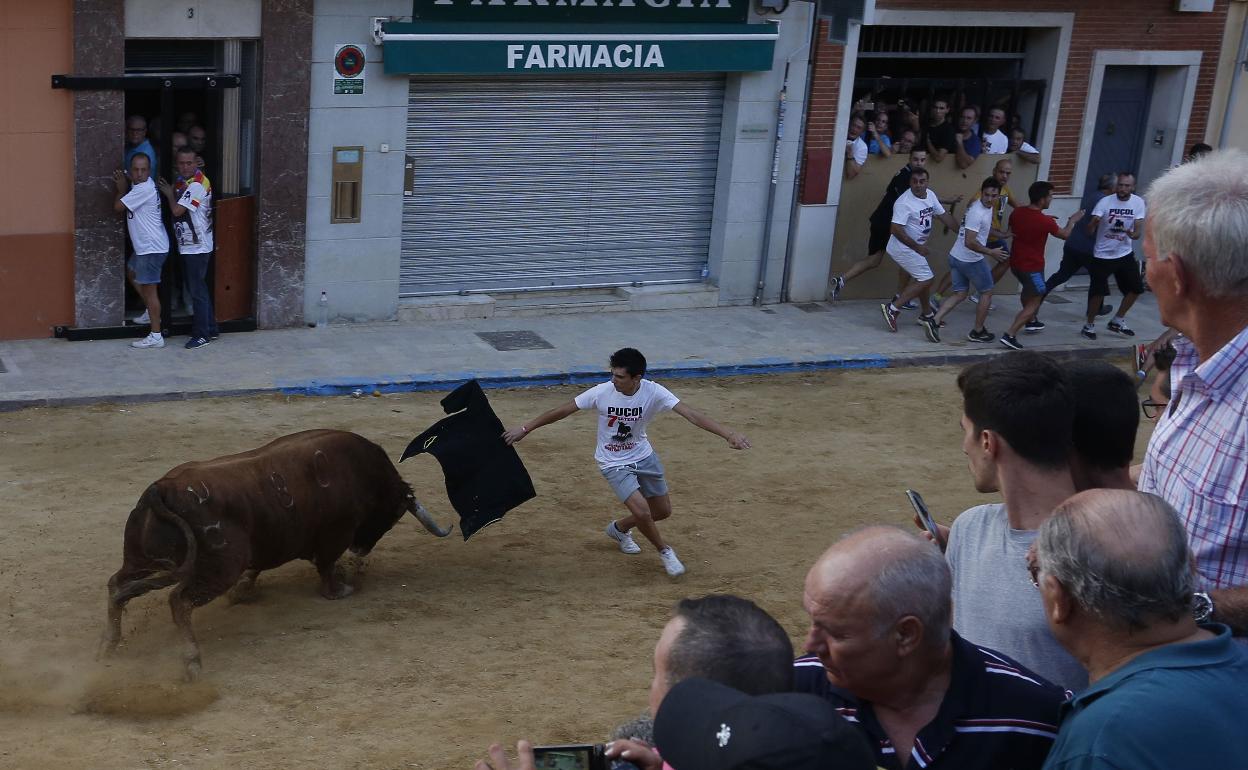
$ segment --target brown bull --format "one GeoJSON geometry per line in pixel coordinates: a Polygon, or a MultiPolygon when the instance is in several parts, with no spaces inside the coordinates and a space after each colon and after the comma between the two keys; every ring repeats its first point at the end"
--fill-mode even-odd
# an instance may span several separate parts
{"type": "Polygon", "coordinates": [[[285,436],[252,451],[178,466],[145,490],[125,526],[122,568],[109,579],[108,620],[101,653],[111,652],[121,639],[121,612],[130,599],[156,589],[174,585],[169,599],[174,621],[185,637],[184,660],[187,678],[194,679],[201,669],[200,654],[191,623],[191,611],[231,590],[231,599],[243,600],[254,590],[257,574],[299,558],[314,562],[321,579],[321,594],[330,599],[344,598],[353,590],[335,575],[335,563],[348,547],[358,556],[365,556],[407,511],[413,514],[431,533],[444,538],[451,530],[440,528],[415,497],[381,447],[354,433],[331,430],[312,430],[285,436]]]}

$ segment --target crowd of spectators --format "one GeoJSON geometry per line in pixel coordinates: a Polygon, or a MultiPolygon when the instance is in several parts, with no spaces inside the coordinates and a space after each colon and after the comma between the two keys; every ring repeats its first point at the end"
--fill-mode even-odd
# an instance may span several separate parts
{"type": "MultiPolygon", "coordinates": [[[[1063,362],[1033,351],[1004,354],[969,366],[959,375],[961,442],[973,488],[1001,500],[966,510],[951,525],[918,535],[887,526],[868,526],[838,539],[813,563],[800,590],[808,620],[803,655],[790,664],[788,635],[765,611],[741,597],[715,596],[680,601],[656,645],[649,717],[622,727],[604,753],[614,767],[647,770],[739,770],[766,768],[1043,768],[1050,770],[1240,766],[1248,750],[1242,717],[1248,709],[1248,307],[1248,154],[1229,150],[1176,168],[1153,184],[1143,238],[1150,284],[1170,335],[1151,355],[1169,379],[1155,381],[1142,413],[1157,422],[1141,470],[1131,468],[1141,411],[1131,375],[1104,361],[1063,362]]],[[[531,743],[520,741],[515,761],[496,743],[477,770],[532,770],[538,766],[531,743]]],[[[986,179],[979,205],[986,209],[1001,183],[986,179]]]]}
{"type": "Polygon", "coordinates": [[[889,158],[895,153],[905,155],[917,147],[927,151],[930,160],[939,163],[952,155],[959,170],[967,168],[982,154],[1014,156],[1026,162],[1040,163],[1040,153],[1028,140],[1017,115],[1008,120],[1005,107],[990,105],[982,115],[979,106],[965,102],[955,109],[955,98],[937,95],[926,102],[926,109],[901,97],[894,105],[860,99],[854,104],[847,138],[844,167],[846,178],[855,178],[870,156],[889,158]]]}

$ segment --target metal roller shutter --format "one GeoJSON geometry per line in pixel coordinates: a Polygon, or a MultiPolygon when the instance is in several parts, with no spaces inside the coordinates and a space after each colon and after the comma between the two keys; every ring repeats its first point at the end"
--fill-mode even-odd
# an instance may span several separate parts
{"type": "Polygon", "coordinates": [[[412,194],[404,199],[401,274],[401,296],[480,291],[503,291],[697,281],[707,260],[721,127],[724,80],[718,77],[551,77],[516,79],[411,79],[406,150],[413,161],[412,194]]]}

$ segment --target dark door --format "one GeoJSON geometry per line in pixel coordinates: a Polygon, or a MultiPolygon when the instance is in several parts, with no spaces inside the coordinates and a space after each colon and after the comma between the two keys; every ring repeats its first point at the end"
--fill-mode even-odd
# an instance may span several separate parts
{"type": "Polygon", "coordinates": [[[1100,175],[1124,171],[1136,172],[1141,158],[1143,137],[1149,106],[1153,75],[1152,68],[1141,66],[1108,66],[1105,71],[1091,151],[1084,188],[1086,194],[1095,191],[1100,175]]]}

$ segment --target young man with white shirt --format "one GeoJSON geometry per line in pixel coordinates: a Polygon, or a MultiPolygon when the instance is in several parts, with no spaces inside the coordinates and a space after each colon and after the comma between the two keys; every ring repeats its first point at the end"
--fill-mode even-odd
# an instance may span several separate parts
{"type": "Polygon", "coordinates": [[[145,338],[132,342],[131,346],[139,349],[164,347],[165,342],[161,332],[161,307],[157,289],[170,246],[161,216],[160,196],[150,176],[151,160],[145,152],[137,152],[130,157],[129,178],[119,169],[113,175],[116,191],[114,211],[126,214],[128,231],[135,251],[127,267],[127,276],[143,300],[150,325],[150,332],[145,338]]]}
{"type": "Polygon", "coordinates": [[[694,425],[725,439],[732,449],[747,449],[750,445],[746,437],[727,428],[682,402],[665,387],[644,378],[647,359],[635,348],[623,348],[610,356],[611,380],[587,390],[571,401],[544,413],[535,419],[504,432],[502,439],[511,446],[536,429],[562,419],[582,409],[595,409],[598,413],[598,442],[594,453],[601,472],[630,513],[626,517],[610,522],[605,534],[618,543],[622,553],[635,554],[641,550],[629,533],[635,525],[657,550],[668,574],[674,577],[684,573],[686,569],[659,533],[657,522],[671,516],[671,504],[662,464],[647,438],[646,425],[660,412],[672,410],[694,425]]]}
{"type": "Polygon", "coordinates": [[[856,115],[851,118],[845,150],[845,156],[844,171],[846,179],[853,179],[859,174],[868,157],[869,149],[863,138],[866,124],[862,116],[856,115]]]}
{"type": "Polygon", "coordinates": [[[994,107],[989,109],[985,116],[984,128],[981,134],[982,150],[983,154],[1003,154],[1008,151],[1009,143],[1009,137],[1000,129],[1006,120],[1004,109],[994,107]]]}
{"type": "Polygon", "coordinates": [[[1086,322],[1080,334],[1089,339],[1096,339],[1095,318],[1108,291],[1108,278],[1112,274],[1123,297],[1117,313],[1108,325],[1109,330],[1127,336],[1135,336],[1125,321],[1125,316],[1143,290],[1139,265],[1135,258],[1133,241],[1141,236],[1146,215],[1145,200],[1134,194],[1135,177],[1131,172],[1118,173],[1115,193],[1102,198],[1093,209],[1091,219],[1087,226],[1088,232],[1095,235],[1093,258],[1087,265],[1090,277],[1086,322]]]}
{"type": "Polygon", "coordinates": [[[982,181],[980,198],[968,205],[961,228],[950,252],[948,261],[953,292],[943,301],[932,324],[925,326],[925,331],[932,342],[940,342],[938,330],[946,316],[965,299],[971,286],[980,294],[980,302],[976,308],[974,327],[966,336],[970,341],[991,342],[996,338],[984,328],[991,303],[991,296],[995,283],[991,267],[986,257],[999,262],[1009,258],[1003,248],[988,248],[986,244],[992,227],[994,203],[1001,191],[1001,183],[993,176],[982,181]]]}
{"type": "MultiPolygon", "coordinates": [[[[929,175],[926,169],[919,168],[912,171],[909,182],[911,188],[901,195],[894,204],[891,222],[891,236],[886,247],[887,254],[912,277],[910,282],[893,301],[881,304],[880,308],[889,331],[896,332],[900,307],[916,297],[920,298],[920,308],[929,308],[928,294],[934,275],[926,258],[929,252],[925,244],[931,232],[933,218],[939,218],[951,229],[958,229],[958,223],[944,208],[935,192],[927,189],[929,175]]],[[[935,313],[930,311],[918,319],[929,336],[933,333],[935,313]]]]}

